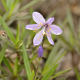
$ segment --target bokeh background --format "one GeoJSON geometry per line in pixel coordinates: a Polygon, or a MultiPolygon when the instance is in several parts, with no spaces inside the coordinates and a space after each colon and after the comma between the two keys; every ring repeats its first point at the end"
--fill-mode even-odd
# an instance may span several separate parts
{"type": "MultiPolygon", "coordinates": [[[[80,78],[78,79],[79,74],[80,70],[80,0],[18,0],[15,5],[17,6],[13,7],[10,7],[13,9],[8,8],[8,10],[7,11],[4,7],[5,4],[3,5],[1,0],[0,1],[0,15],[3,16],[4,19],[6,23],[9,27],[12,33],[13,33],[15,37],[17,32],[17,28],[19,25],[19,34],[20,36],[24,33],[23,39],[21,38],[18,44],[20,44],[14,48],[13,46],[9,45],[8,46],[8,47],[5,54],[6,59],[7,59],[12,67],[13,68],[14,68],[14,64],[16,56],[18,55],[17,51],[19,51],[19,49],[22,43],[21,41],[23,40],[26,46],[26,50],[28,53],[30,59],[32,59],[33,56],[37,54],[38,48],[33,45],[33,39],[36,33],[35,31],[35,33],[32,31],[24,29],[27,24],[33,24],[35,23],[32,18],[32,12],[36,11],[41,13],[44,17],[46,20],[51,17],[54,17],[55,19],[53,23],[54,24],[58,25],[63,31],[63,33],[61,35],[57,36],[53,34],[52,33],[52,37],[55,43],[55,44],[53,47],[48,41],[46,37],[43,45],[44,49],[44,52],[43,57],[40,63],[40,69],[44,69],[43,68],[45,64],[45,63],[50,65],[54,62],[55,62],[58,57],[60,57],[64,51],[67,51],[65,55],[59,60],[59,65],[56,71],[58,71],[65,70],[70,68],[72,69],[65,74],[62,74],[61,76],[54,79],[52,80],[58,80],[59,78],[63,78],[63,80],[80,80],[80,78]],[[49,58],[50,59],[49,62],[50,63],[46,62],[49,58]],[[8,12],[12,10],[11,14],[8,12]],[[16,47],[16,51],[15,49],[16,47]],[[24,7],[25,6],[27,7],[24,7]],[[11,15],[8,15],[9,14],[11,15]]],[[[9,43],[9,41],[11,41],[6,33],[0,22],[0,31],[4,30],[3,34],[1,34],[2,37],[6,37],[2,39],[0,41],[0,51],[3,48],[6,41],[3,40],[7,40],[5,38],[7,38],[9,43]]],[[[0,72],[2,74],[4,73],[1,67],[10,73],[8,75],[12,73],[8,70],[8,69],[5,64],[5,63],[4,59],[3,61],[0,68],[1,69],[0,72]]],[[[36,67],[33,66],[38,64],[37,63],[38,57],[35,57],[32,62],[33,62],[31,66],[32,69],[36,67]]],[[[24,75],[26,74],[25,70],[23,67],[22,70],[18,73],[23,76],[24,75]]],[[[19,64],[23,64],[22,57],[20,54],[19,59],[19,64]]],[[[24,77],[24,80],[28,80],[25,77],[25,75],[24,77]]],[[[6,80],[9,80],[9,78],[6,78],[6,80]]],[[[12,0],[13,2],[16,0],[12,0]]]]}

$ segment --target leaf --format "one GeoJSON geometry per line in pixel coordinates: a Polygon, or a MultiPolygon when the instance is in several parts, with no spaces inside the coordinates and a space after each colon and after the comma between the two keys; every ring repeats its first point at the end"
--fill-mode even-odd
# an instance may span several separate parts
{"type": "Polygon", "coordinates": [[[21,21],[20,20],[30,19],[32,17],[29,15],[25,15],[21,17],[16,17],[16,21],[17,20],[21,21]]]}
{"type": "Polygon", "coordinates": [[[6,4],[9,10],[11,8],[12,2],[15,0],[6,0],[6,4]]]}
{"type": "Polygon", "coordinates": [[[13,73],[13,71],[7,59],[4,57],[3,61],[7,68],[13,73]]]}
{"type": "Polygon", "coordinates": [[[32,1],[26,5],[22,7],[19,11],[20,11],[24,10],[37,3],[39,0],[34,0],[32,1]]]}
{"type": "Polygon", "coordinates": [[[67,18],[72,30],[74,29],[74,27],[72,15],[70,9],[68,7],[67,14],[67,18]]]}
{"type": "Polygon", "coordinates": [[[42,73],[45,74],[47,70],[46,68],[47,68],[54,62],[51,62],[55,60],[53,60],[59,48],[60,42],[58,41],[54,46],[51,52],[50,53],[50,54],[46,62],[42,73]]]}
{"type": "Polygon", "coordinates": [[[75,30],[74,25],[72,15],[70,9],[68,8],[67,12],[67,16],[68,22],[70,26],[70,31],[71,29],[72,35],[74,35],[77,39],[77,33],[76,35],[74,28],[75,30]]]}
{"type": "Polygon", "coordinates": [[[14,69],[14,76],[17,76],[18,70],[18,58],[16,58],[14,69]]]}
{"type": "Polygon", "coordinates": [[[17,30],[16,39],[16,44],[19,40],[19,26],[17,26],[17,30]]]}
{"type": "MultiPolygon", "coordinates": [[[[4,21],[6,20],[9,13],[9,11],[7,11],[2,17],[4,21]]],[[[1,22],[0,25],[1,27],[1,22]]]]}
{"type": "Polygon", "coordinates": [[[7,43],[3,48],[0,53],[0,65],[2,61],[6,51],[7,45],[7,43]]]}
{"type": "Polygon", "coordinates": [[[22,34],[20,38],[21,41],[24,40],[25,37],[28,32],[26,29],[22,34]]]}
{"type": "Polygon", "coordinates": [[[65,55],[66,51],[65,52],[63,48],[62,50],[60,50],[59,54],[56,55],[56,57],[54,57],[54,60],[52,64],[47,67],[46,68],[45,72],[42,74],[44,74],[50,70],[61,58],[65,55]],[[63,53],[63,51],[64,51],[64,52],[63,53]]]}
{"type": "Polygon", "coordinates": [[[11,31],[7,25],[1,17],[0,15],[0,20],[2,24],[3,27],[7,33],[7,34],[14,44],[15,44],[15,39],[11,31]]]}
{"type": "Polygon", "coordinates": [[[19,1],[20,0],[15,0],[14,2],[13,0],[11,7],[10,12],[8,16],[10,18],[14,10],[14,9],[19,1]]]}
{"type": "Polygon", "coordinates": [[[22,79],[18,74],[18,80],[22,80],[22,79]]]}
{"type": "Polygon", "coordinates": [[[0,13],[3,14],[5,13],[1,10],[3,9],[0,9],[0,13]]]}
{"type": "Polygon", "coordinates": [[[58,66],[58,64],[56,64],[45,76],[40,80],[48,80],[49,78],[54,72],[58,66]]]}
{"type": "Polygon", "coordinates": [[[80,75],[76,67],[75,66],[75,71],[77,79],[78,80],[80,80],[80,75]]]}
{"type": "Polygon", "coordinates": [[[30,63],[39,55],[38,54],[34,55],[30,60],[30,63]]]}
{"type": "Polygon", "coordinates": [[[62,77],[58,79],[56,80],[66,80],[68,78],[66,77],[62,77]]]}
{"type": "Polygon", "coordinates": [[[6,11],[8,10],[5,0],[1,0],[2,3],[6,11]]]}
{"type": "Polygon", "coordinates": [[[4,21],[6,20],[10,11],[9,9],[2,17],[4,21]]]}
{"type": "Polygon", "coordinates": [[[49,79],[52,79],[58,77],[61,75],[66,73],[72,69],[67,69],[67,70],[56,72],[54,76],[49,79]]]}
{"type": "Polygon", "coordinates": [[[0,70],[5,73],[8,74],[8,72],[1,66],[0,65],[0,70]]]}
{"type": "Polygon", "coordinates": [[[33,80],[35,74],[34,71],[34,69],[31,74],[31,76],[30,80],[33,80]]]}
{"type": "Polygon", "coordinates": [[[23,59],[26,71],[28,79],[30,80],[31,76],[31,72],[30,65],[27,53],[26,52],[24,44],[22,44],[23,57],[23,59]]]}

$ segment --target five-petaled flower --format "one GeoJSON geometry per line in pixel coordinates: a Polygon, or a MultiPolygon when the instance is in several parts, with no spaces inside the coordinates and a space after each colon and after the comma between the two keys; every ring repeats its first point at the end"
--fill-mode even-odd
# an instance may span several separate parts
{"type": "Polygon", "coordinates": [[[24,28],[31,30],[39,29],[43,26],[43,27],[40,32],[36,34],[33,40],[34,45],[38,45],[42,42],[44,34],[48,34],[50,35],[46,35],[48,39],[48,40],[50,43],[50,44],[54,45],[54,43],[51,37],[51,33],[55,34],[56,35],[60,35],[62,32],[62,30],[60,29],[61,28],[55,25],[51,25],[54,20],[54,17],[50,18],[45,22],[45,20],[42,15],[38,12],[33,12],[32,16],[34,21],[38,24],[34,24],[28,25],[24,28]],[[42,25],[40,25],[41,23],[42,25]]]}

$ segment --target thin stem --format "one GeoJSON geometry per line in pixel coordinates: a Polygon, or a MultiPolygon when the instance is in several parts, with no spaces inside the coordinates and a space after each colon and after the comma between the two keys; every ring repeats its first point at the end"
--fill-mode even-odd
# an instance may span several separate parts
{"type": "MultiPolygon", "coordinates": [[[[36,79],[38,73],[38,69],[40,64],[39,64],[38,64],[35,75],[33,80],[37,80],[36,79]]],[[[40,59],[39,62],[40,63],[40,59]]]]}
{"type": "MultiPolygon", "coordinates": [[[[36,79],[38,72],[39,64],[38,64],[35,75],[33,80],[37,80],[36,79]]],[[[43,37],[42,44],[42,48],[43,46],[44,41],[45,37],[45,34],[43,37]]],[[[40,63],[40,59],[41,59],[40,57],[39,62],[40,63]]]]}

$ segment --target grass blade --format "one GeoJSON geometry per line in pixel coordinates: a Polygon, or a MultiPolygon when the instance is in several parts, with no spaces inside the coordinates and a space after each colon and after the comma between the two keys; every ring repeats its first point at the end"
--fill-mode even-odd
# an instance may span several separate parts
{"type": "Polygon", "coordinates": [[[31,76],[30,80],[33,80],[35,74],[34,71],[34,69],[31,74],[31,76]]]}
{"type": "Polygon", "coordinates": [[[54,76],[49,79],[51,79],[55,78],[61,75],[66,73],[72,69],[66,69],[68,70],[60,71],[56,73],[55,74],[54,76]]]}
{"type": "Polygon", "coordinates": [[[39,0],[33,0],[33,1],[22,7],[19,11],[20,11],[24,10],[37,3],[39,0]]]}
{"type": "Polygon", "coordinates": [[[22,79],[18,74],[18,80],[22,80],[22,79]]]}
{"type": "Polygon", "coordinates": [[[49,78],[54,72],[58,66],[58,64],[56,64],[45,76],[40,80],[49,80],[49,78]]]}
{"type": "Polygon", "coordinates": [[[7,45],[7,43],[3,48],[1,52],[0,53],[0,65],[2,61],[6,51],[7,45]]]}
{"type": "Polygon", "coordinates": [[[11,72],[13,73],[13,71],[7,59],[4,57],[3,61],[4,63],[11,72]]]}
{"type": "Polygon", "coordinates": [[[47,70],[47,69],[53,62],[51,61],[54,61],[54,58],[59,48],[60,42],[57,42],[50,53],[50,54],[46,62],[43,70],[43,74],[45,74],[47,70]],[[55,53],[54,54],[54,52],[55,52],[55,53]]]}
{"type": "Polygon", "coordinates": [[[1,0],[2,3],[6,11],[8,10],[5,0],[1,0]]]}
{"type": "Polygon", "coordinates": [[[14,69],[14,76],[17,76],[18,68],[18,58],[16,58],[14,69]]]}
{"type": "Polygon", "coordinates": [[[2,25],[7,33],[7,34],[14,44],[15,44],[15,39],[11,31],[7,25],[4,21],[0,15],[0,20],[2,24],[2,25]]]}
{"type": "Polygon", "coordinates": [[[28,79],[30,80],[31,75],[31,71],[29,61],[28,56],[26,52],[24,44],[22,46],[23,55],[23,59],[26,71],[28,79]]]}
{"type": "Polygon", "coordinates": [[[80,76],[78,71],[76,67],[75,66],[75,71],[77,79],[78,80],[80,80],[80,76]]]}

